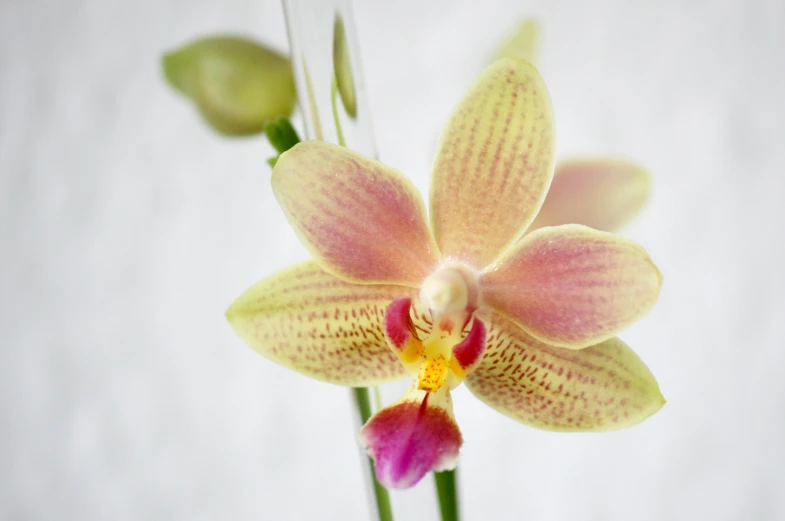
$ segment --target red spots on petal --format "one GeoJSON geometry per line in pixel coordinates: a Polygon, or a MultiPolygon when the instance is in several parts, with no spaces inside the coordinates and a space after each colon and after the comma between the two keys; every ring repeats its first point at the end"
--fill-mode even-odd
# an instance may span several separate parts
{"type": "Polygon", "coordinates": [[[518,329],[516,334],[499,334],[497,321],[502,321],[501,317],[493,317],[488,324],[488,343],[483,362],[465,381],[471,391],[495,408],[526,423],[557,430],[589,430],[616,424],[621,425],[653,408],[648,392],[625,366],[625,354],[630,350],[618,340],[609,341],[602,345],[577,351],[552,347],[537,341],[518,329]]]}

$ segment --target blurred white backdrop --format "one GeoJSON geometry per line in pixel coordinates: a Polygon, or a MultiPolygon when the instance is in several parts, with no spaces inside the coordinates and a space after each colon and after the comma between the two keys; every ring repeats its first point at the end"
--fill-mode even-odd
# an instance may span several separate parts
{"type": "MultiPolygon", "coordinates": [[[[11,520],[361,520],[370,516],[348,390],[312,381],[259,357],[235,338],[223,317],[224,308],[248,286],[276,270],[307,257],[273,198],[266,161],[272,150],[260,139],[226,140],[211,134],[188,103],[163,84],[159,62],[161,53],[208,32],[240,32],[287,50],[282,6],[276,1],[5,1],[0,4],[0,307],[0,518],[11,520]]],[[[666,278],[656,310],[622,336],[652,368],[669,403],[636,429],[601,435],[553,434],[522,426],[482,405],[462,387],[455,395],[456,414],[465,437],[460,474],[465,520],[773,520],[785,518],[785,456],[781,445],[785,420],[785,353],[780,328],[785,312],[783,197],[785,190],[785,4],[778,0],[701,2],[555,1],[355,2],[355,17],[381,159],[409,175],[426,193],[435,138],[451,108],[519,17],[534,16],[542,23],[541,71],[550,89],[556,113],[560,155],[609,153],[639,159],[654,173],[654,197],[644,212],[624,233],[646,245],[666,278]]],[[[418,521],[437,518],[430,479],[412,491],[393,493],[398,519],[418,521]]]]}

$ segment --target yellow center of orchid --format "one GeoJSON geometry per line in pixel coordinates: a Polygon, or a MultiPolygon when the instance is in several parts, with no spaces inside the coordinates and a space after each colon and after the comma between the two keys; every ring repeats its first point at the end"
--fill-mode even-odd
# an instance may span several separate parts
{"type": "Polygon", "coordinates": [[[444,384],[447,378],[448,370],[448,363],[444,356],[440,355],[434,358],[426,358],[422,359],[418,376],[418,389],[428,391],[435,391],[441,388],[444,384]]]}
{"type": "Polygon", "coordinates": [[[419,296],[421,303],[429,309],[432,320],[431,332],[423,341],[418,338],[409,316],[410,301],[391,305],[386,321],[388,340],[401,361],[416,380],[418,389],[434,393],[445,386],[450,390],[459,385],[468,371],[474,367],[481,356],[484,346],[484,329],[481,325],[482,333],[472,331],[464,338],[463,333],[475,310],[478,293],[474,274],[462,268],[445,267],[437,270],[427,277],[421,285],[419,296]]]}

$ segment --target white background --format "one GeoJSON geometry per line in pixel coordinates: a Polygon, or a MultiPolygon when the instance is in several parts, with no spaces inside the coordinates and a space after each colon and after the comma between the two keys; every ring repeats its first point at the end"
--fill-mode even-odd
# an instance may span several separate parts
{"type": "MultiPolygon", "coordinates": [[[[348,390],[312,381],[261,358],[236,339],[222,317],[225,307],[248,286],[278,269],[307,257],[272,197],[266,159],[272,152],[260,139],[226,140],[211,134],[188,103],[163,85],[159,54],[200,35],[229,31],[253,35],[285,51],[287,44],[282,8],[276,1],[3,0],[0,4],[0,422],[0,518],[11,520],[361,520],[369,515],[348,390]]],[[[612,153],[639,159],[654,173],[654,196],[644,213],[623,232],[646,246],[666,277],[657,308],[622,336],[653,369],[669,404],[636,429],[601,435],[555,434],[524,427],[482,405],[462,387],[455,395],[456,414],[465,437],[460,474],[465,520],[621,521],[783,519],[785,515],[783,436],[785,405],[783,194],[785,187],[785,4],[779,1],[721,2],[425,2],[356,2],[355,15],[381,159],[406,173],[426,192],[437,129],[503,37],[521,16],[536,15],[543,25],[541,69],[555,102],[560,155],[612,153]]],[[[398,519],[421,521],[438,516],[428,478],[415,490],[393,494],[398,519]]]]}

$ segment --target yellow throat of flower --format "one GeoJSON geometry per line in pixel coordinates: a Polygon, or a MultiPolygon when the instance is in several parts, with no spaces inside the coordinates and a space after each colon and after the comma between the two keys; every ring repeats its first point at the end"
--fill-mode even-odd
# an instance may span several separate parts
{"type": "Polygon", "coordinates": [[[468,335],[464,338],[463,331],[472,319],[476,305],[478,294],[472,275],[459,268],[439,268],[424,280],[421,286],[419,296],[421,303],[430,310],[432,326],[429,336],[423,340],[419,338],[409,315],[411,299],[400,299],[389,306],[385,320],[385,333],[390,346],[410,373],[416,380],[418,389],[429,392],[437,391],[446,385],[448,389],[453,389],[461,383],[468,371],[474,368],[484,352],[485,336],[484,327],[476,318],[468,335]]]}

